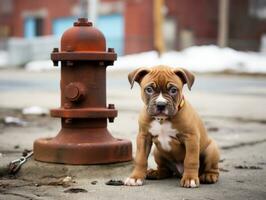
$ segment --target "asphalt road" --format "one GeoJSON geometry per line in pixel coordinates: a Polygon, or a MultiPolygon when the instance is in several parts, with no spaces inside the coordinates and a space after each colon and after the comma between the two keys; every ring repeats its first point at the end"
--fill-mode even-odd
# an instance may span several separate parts
{"type": "MultiPolygon", "coordinates": [[[[215,74],[217,75],[209,74],[210,75],[202,74],[197,74],[195,83],[193,87],[193,91],[205,92],[218,93],[241,94],[266,95],[266,76],[246,76],[215,74]]],[[[11,91],[25,91],[29,92],[34,91],[42,91],[55,92],[59,91],[59,86],[60,74],[59,70],[55,70],[46,72],[28,72],[24,70],[5,70],[1,69],[0,72],[0,92],[11,91]]],[[[129,89],[129,84],[127,80],[127,75],[128,71],[108,71],[107,76],[107,88],[110,89],[114,88],[129,89]]]]}
{"type": "MultiPolygon", "coordinates": [[[[174,178],[160,181],[147,181],[143,187],[118,187],[106,186],[105,182],[111,179],[123,179],[127,177],[132,169],[132,163],[125,163],[113,165],[75,166],[51,164],[42,163],[31,160],[24,165],[17,177],[0,177],[0,200],[11,199],[21,200],[28,199],[59,199],[122,199],[178,199],[182,200],[201,199],[217,200],[230,199],[251,199],[262,200],[266,199],[266,156],[265,152],[266,146],[266,77],[225,75],[197,75],[195,84],[191,92],[185,89],[186,97],[201,115],[211,137],[216,140],[221,150],[221,158],[220,166],[221,174],[219,183],[212,185],[202,185],[196,189],[185,189],[180,187],[179,180],[174,178]],[[62,187],[59,183],[65,176],[71,176],[73,180],[67,188],[62,187]],[[78,193],[65,193],[68,188],[78,188],[86,191],[78,193]]],[[[33,141],[38,138],[55,136],[60,128],[60,120],[51,118],[47,116],[22,116],[19,110],[13,108],[21,108],[34,105],[50,108],[59,106],[60,99],[59,88],[59,71],[47,72],[27,72],[23,70],[0,70],[0,119],[9,115],[22,118],[30,123],[24,127],[6,125],[0,120],[0,175],[8,162],[19,157],[24,148],[31,149],[33,141]]],[[[133,151],[135,156],[135,140],[138,128],[137,124],[138,112],[142,105],[139,95],[139,89],[137,85],[131,91],[127,79],[127,72],[108,72],[108,84],[107,88],[108,102],[115,103],[119,113],[114,123],[108,125],[112,135],[118,138],[126,138],[131,140],[133,144],[133,151]]],[[[150,155],[149,166],[154,167],[153,157],[150,155]]]]}

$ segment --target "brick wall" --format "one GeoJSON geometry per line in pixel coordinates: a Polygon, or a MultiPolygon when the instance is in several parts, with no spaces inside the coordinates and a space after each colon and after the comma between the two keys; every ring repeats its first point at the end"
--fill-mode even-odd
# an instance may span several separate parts
{"type": "MultiPolygon", "coordinates": [[[[217,34],[218,12],[218,0],[166,0],[167,12],[167,16],[175,17],[177,24],[177,38],[175,47],[176,46],[179,50],[181,41],[180,40],[180,32],[183,30],[191,30],[195,37],[195,44],[199,45],[204,44],[216,43],[217,34]]],[[[127,2],[125,8],[125,53],[133,53],[143,51],[153,50],[153,25],[152,0],[132,0],[127,2]]]]}
{"type": "Polygon", "coordinates": [[[185,0],[187,1],[181,0],[176,0],[177,7],[176,10],[176,14],[178,26],[178,33],[179,35],[181,30],[191,30],[195,37],[194,43],[197,45],[212,43],[216,43],[217,34],[218,18],[218,0],[185,0]]]}
{"type": "Polygon", "coordinates": [[[24,23],[25,15],[27,15],[27,13],[35,13],[39,11],[42,15],[44,15],[43,19],[44,19],[43,23],[44,27],[43,26],[44,35],[48,35],[52,34],[52,20],[56,18],[63,17],[72,16],[73,11],[73,7],[78,3],[78,0],[24,0],[15,0],[14,3],[14,11],[12,17],[13,18],[12,23],[12,36],[21,37],[23,37],[24,33],[24,23]]]}
{"type": "Polygon", "coordinates": [[[131,1],[126,1],[125,6],[124,16],[125,18],[125,53],[127,54],[145,51],[153,50],[153,14],[152,12],[153,0],[129,0],[131,1]]]}
{"type": "Polygon", "coordinates": [[[234,0],[234,1],[233,5],[231,2],[229,13],[230,17],[229,34],[230,39],[229,42],[229,46],[230,46],[237,49],[246,50],[259,50],[260,44],[260,40],[263,33],[266,34],[266,19],[259,19],[258,17],[250,15],[249,10],[249,0],[234,0]]]}

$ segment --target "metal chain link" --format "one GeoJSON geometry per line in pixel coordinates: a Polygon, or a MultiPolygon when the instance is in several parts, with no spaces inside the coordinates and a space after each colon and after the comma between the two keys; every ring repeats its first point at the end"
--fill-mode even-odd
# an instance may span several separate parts
{"type": "Polygon", "coordinates": [[[27,155],[21,157],[21,158],[11,161],[9,164],[8,170],[9,174],[16,174],[20,169],[23,164],[33,155],[33,151],[31,151],[27,153],[27,155]]]}

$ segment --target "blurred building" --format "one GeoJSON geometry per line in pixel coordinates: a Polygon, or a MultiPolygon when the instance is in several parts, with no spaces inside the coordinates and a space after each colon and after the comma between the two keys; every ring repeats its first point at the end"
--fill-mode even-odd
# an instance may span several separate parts
{"type": "MultiPolygon", "coordinates": [[[[11,37],[30,38],[34,38],[40,36],[51,35],[60,36],[69,26],[70,28],[77,17],[87,17],[89,0],[0,0],[0,48],[5,48],[6,40],[11,37]]],[[[98,28],[105,34],[109,47],[114,47],[120,55],[145,51],[154,50],[154,11],[153,7],[156,0],[98,0],[99,3],[97,11],[98,15],[96,23],[98,28]]],[[[219,2],[224,0],[164,0],[165,5],[161,9],[163,20],[162,28],[163,36],[163,41],[167,50],[182,49],[193,45],[216,44],[219,36],[219,13],[221,11],[219,2]]],[[[228,4],[226,13],[228,20],[224,22],[227,27],[226,41],[228,46],[242,50],[259,50],[261,37],[266,31],[266,0],[226,0],[228,4]]]]}
{"type": "MultiPolygon", "coordinates": [[[[79,17],[87,17],[88,0],[8,0],[0,0],[0,38],[15,37],[33,38],[39,36],[54,35],[60,37],[65,30],[73,25],[73,22],[79,17]]],[[[108,45],[114,47],[121,54],[123,53],[124,39],[124,22],[122,1],[114,0],[101,0],[98,14],[99,14],[97,21],[97,27],[101,29],[106,36],[109,43],[108,45]]]]}
{"type": "MultiPolygon", "coordinates": [[[[224,12],[220,8],[222,0],[165,0],[165,5],[162,11],[164,15],[164,21],[163,28],[164,40],[166,45],[166,49],[182,49],[194,45],[217,44],[219,35],[219,23],[222,23],[219,19],[219,12],[224,12]]],[[[228,20],[225,22],[227,27],[227,46],[240,50],[259,50],[262,36],[266,33],[266,0],[226,0],[228,4],[226,12],[228,20]]],[[[128,53],[136,52],[153,49],[153,36],[154,34],[152,6],[153,7],[154,0],[128,0],[126,4],[124,13],[125,19],[125,52],[128,53]]]]}

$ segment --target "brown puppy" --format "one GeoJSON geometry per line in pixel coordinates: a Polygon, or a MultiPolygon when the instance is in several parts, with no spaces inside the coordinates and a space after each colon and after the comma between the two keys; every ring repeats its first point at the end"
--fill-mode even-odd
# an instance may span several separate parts
{"type": "Polygon", "coordinates": [[[145,105],[140,114],[139,119],[139,133],[137,137],[137,148],[135,160],[135,167],[130,177],[126,179],[125,184],[131,186],[142,185],[145,178],[150,179],[160,179],[167,178],[176,174],[182,176],[181,182],[181,186],[186,187],[199,187],[199,178],[202,183],[214,183],[218,181],[219,173],[218,163],[219,161],[219,152],[216,143],[208,137],[203,123],[198,115],[183,95],[182,90],[184,84],[186,84],[190,90],[194,81],[194,75],[190,72],[181,68],[177,68],[173,69],[166,66],[158,66],[153,68],[140,68],[135,70],[128,75],[129,81],[132,88],[135,81],[139,83],[141,87],[141,93],[142,99],[145,105]],[[157,164],[157,169],[147,171],[147,160],[153,142],[156,146],[154,154],[155,160],[157,164]]]}

